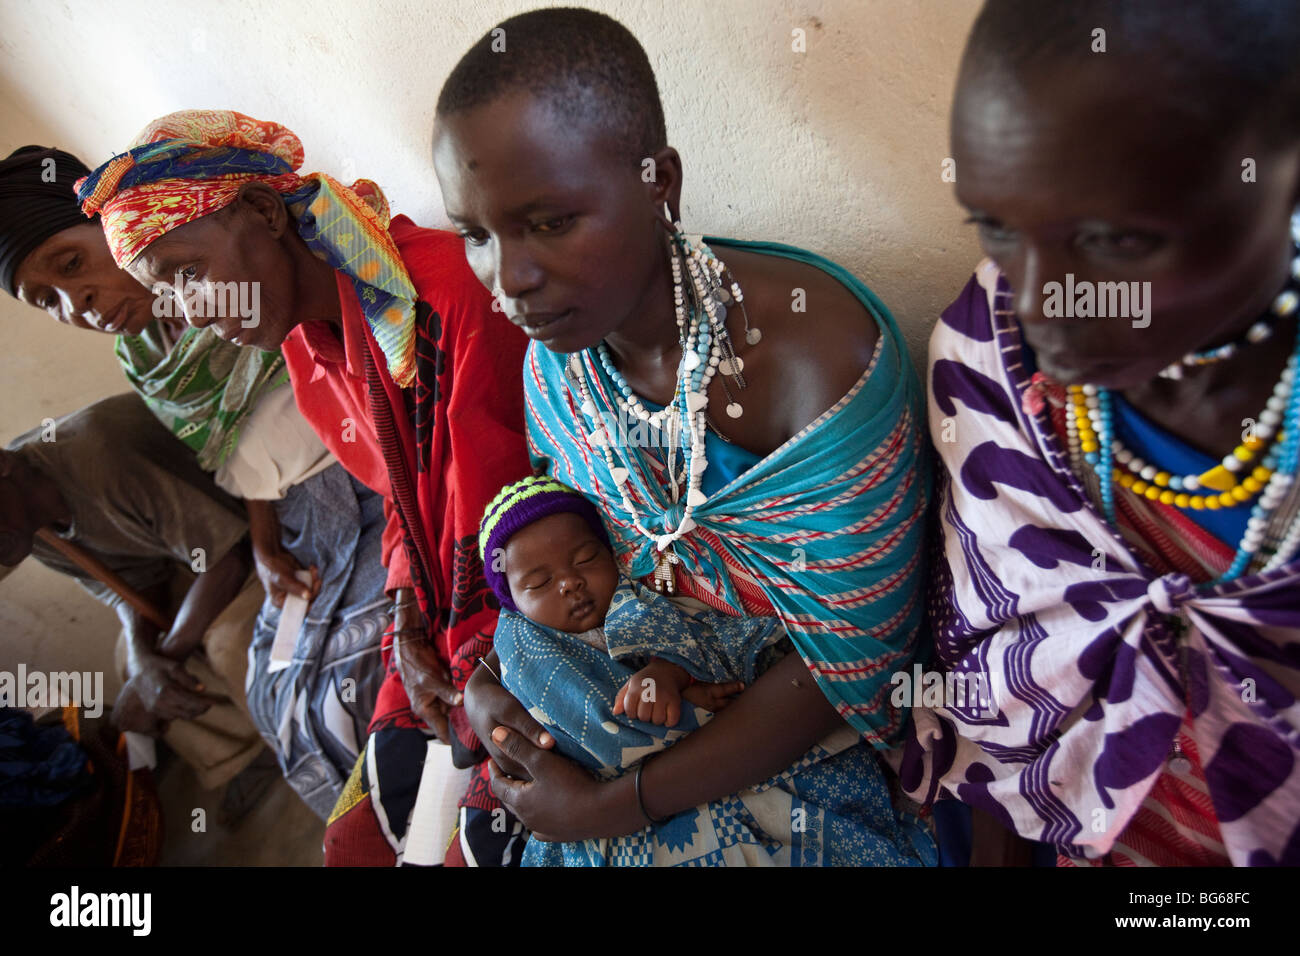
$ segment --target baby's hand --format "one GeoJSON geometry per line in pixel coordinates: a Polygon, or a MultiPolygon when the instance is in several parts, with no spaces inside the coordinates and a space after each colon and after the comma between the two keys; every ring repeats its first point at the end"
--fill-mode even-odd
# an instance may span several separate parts
{"type": "Polygon", "coordinates": [[[630,717],[643,721],[660,725],[674,726],[680,721],[682,691],[690,682],[690,675],[680,666],[656,658],[630,678],[616,694],[613,710],[614,715],[625,713],[630,717]]]}
{"type": "Polygon", "coordinates": [[[734,696],[740,693],[744,688],[743,682],[735,681],[723,683],[698,683],[692,684],[683,690],[681,696],[690,703],[711,712],[715,713],[726,707],[734,696]]]}

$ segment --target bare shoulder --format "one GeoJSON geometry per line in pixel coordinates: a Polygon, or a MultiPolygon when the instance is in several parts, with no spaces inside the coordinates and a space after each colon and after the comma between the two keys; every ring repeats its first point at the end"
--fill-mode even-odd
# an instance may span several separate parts
{"type": "Polygon", "coordinates": [[[856,295],[837,279],[812,265],[783,257],[732,249],[719,249],[718,253],[741,286],[751,325],[760,328],[763,336],[757,346],[744,346],[742,318],[727,322],[746,365],[746,375],[774,386],[781,406],[772,410],[792,435],[841,399],[856,384],[869,365],[880,336],[879,326],[856,295]]]}

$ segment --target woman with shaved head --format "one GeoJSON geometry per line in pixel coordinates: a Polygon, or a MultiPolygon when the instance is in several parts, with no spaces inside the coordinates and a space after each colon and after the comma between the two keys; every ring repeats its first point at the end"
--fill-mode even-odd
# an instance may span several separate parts
{"type": "Polygon", "coordinates": [[[968,210],[988,258],[936,327],[930,346],[931,429],[943,463],[938,508],[943,542],[932,580],[931,612],[939,660],[992,689],[995,715],[960,706],[920,711],[903,783],[926,799],[942,790],[979,810],[975,856],[996,861],[1013,833],[1056,846],[1062,863],[1132,865],[1300,864],[1300,390],[1296,389],[1300,288],[1300,7],[1263,0],[1162,2],[989,0],[972,30],[961,68],[951,122],[957,198],[968,210]]]}

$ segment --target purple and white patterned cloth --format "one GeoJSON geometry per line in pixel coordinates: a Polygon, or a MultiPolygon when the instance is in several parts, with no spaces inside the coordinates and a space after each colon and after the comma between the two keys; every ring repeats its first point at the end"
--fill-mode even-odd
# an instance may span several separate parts
{"type": "Polygon", "coordinates": [[[931,615],[938,659],[945,669],[981,679],[993,699],[917,710],[899,773],[912,797],[928,802],[942,789],[987,812],[1024,837],[1052,843],[1069,856],[1094,859],[1106,854],[1147,797],[1169,756],[1175,733],[1188,710],[1224,843],[1234,865],[1300,864],[1300,561],[1214,587],[1199,587],[1184,574],[1159,574],[1144,566],[1088,499],[1045,412],[1031,416],[1021,405],[1029,380],[1019,326],[1008,304],[998,307],[998,269],[987,260],[936,327],[930,343],[929,410],[932,438],[944,465],[936,501],[939,530],[931,582],[931,615]]]}

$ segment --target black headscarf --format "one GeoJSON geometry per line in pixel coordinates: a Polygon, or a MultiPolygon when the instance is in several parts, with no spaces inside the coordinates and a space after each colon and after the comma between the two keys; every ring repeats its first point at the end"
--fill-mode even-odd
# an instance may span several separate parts
{"type": "Polygon", "coordinates": [[[73,183],[90,172],[88,168],[72,154],[56,149],[32,145],[18,149],[0,163],[0,282],[11,295],[16,295],[14,274],[26,256],[51,236],[71,226],[88,221],[79,209],[73,183]]]}

